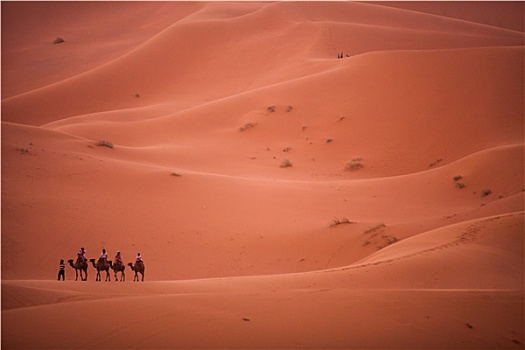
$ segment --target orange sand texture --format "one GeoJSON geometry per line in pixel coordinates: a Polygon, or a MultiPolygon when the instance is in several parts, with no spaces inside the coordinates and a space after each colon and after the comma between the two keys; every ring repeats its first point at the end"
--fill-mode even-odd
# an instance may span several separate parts
{"type": "Polygon", "coordinates": [[[2,2],[2,349],[55,348],[517,348],[524,348],[524,2],[500,3],[214,2],[2,2]],[[103,247],[112,258],[119,249],[126,264],[140,251],[146,265],[145,282],[135,282],[128,266],[124,282],[95,282],[96,269],[89,265],[87,282],[75,281],[75,271],[67,265],[65,282],[56,281],[59,259],[74,259],[79,248],[85,246],[88,258],[98,258],[103,247]]]}

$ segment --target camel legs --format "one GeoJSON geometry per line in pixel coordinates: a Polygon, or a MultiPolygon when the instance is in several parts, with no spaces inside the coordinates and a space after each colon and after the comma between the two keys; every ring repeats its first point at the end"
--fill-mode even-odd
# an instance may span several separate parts
{"type": "Polygon", "coordinates": [[[82,281],[86,281],[87,279],[87,271],[84,271],[85,272],[85,276],[83,276],[83,271],[82,269],[75,269],[76,276],[75,280],[76,282],[78,280],[78,276],[80,273],[80,277],[82,281]]]}

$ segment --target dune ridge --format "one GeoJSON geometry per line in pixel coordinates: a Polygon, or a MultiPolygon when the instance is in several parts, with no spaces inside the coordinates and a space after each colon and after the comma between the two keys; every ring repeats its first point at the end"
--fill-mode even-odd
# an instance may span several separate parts
{"type": "Polygon", "coordinates": [[[460,348],[524,348],[524,328],[524,173],[524,28],[520,3],[469,3],[292,2],[146,2],[28,3],[2,2],[2,348],[460,348]],[[59,259],[71,260],[82,245],[91,259],[107,248],[111,260],[119,249],[126,264],[140,251],[146,264],[145,282],[133,282],[133,272],[126,266],[124,282],[99,282],[93,281],[96,271],[90,264],[87,282],[75,281],[73,268],[66,266],[66,282],[56,282],[59,259]],[[56,36],[64,36],[65,43],[52,44],[56,36]]]}

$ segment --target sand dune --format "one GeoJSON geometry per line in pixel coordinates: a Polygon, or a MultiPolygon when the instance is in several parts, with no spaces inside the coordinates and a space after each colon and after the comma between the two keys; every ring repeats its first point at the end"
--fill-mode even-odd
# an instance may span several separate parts
{"type": "Polygon", "coordinates": [[[524,340],[524,43],[522,3],[484,3],[474,9],[470,3],[244,2],[19,3],[2,2],[2,348],[523,348],[524,340]],[[120,249],[127,264],[141,251],[146,265],[145,283],[133,283],[133,272],[126,268],[126,282],[95,282],[96,269],[89,265],[87,282],[74,281],[74,269],[66,267],[66,282],[56,282],[59,259],[72,259],[81,245],[93,259],[106,247],[111,257],[120,249]],[[52,44],[57,35],[66,42],[52,44]]]}

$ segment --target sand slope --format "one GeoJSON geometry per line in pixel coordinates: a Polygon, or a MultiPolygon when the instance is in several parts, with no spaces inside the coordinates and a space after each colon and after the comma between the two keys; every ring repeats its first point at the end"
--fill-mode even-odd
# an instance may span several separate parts
{"type": "Polygon", "coordinates": [[[477,15],[461,3],[390,4],[345,2],[211,3],[29,3],[3,2],[2,17],[2,348],[524,348],[524,35],[516,16],[505,26],[501,25],[520,5],[485,3],[477,15]],[[146,263],[146,283],[132,283],[133,272],[127,267],[125,282],[94,282],[96,270],[90,265],[87,282],[74,282],[74,269],[67,267],[67,282],[55,282],[59,259],[73,259],[80,245],[86,248],[89,258],[96,258],[105,247],[112,258],[119,249],[127,263],[140,251],[146,263]],[[64,36],[65,43],[52,45],[55,36],[64,36]],[[113,148],[96,145],[99,140],[111,142],[113,148]]]}

